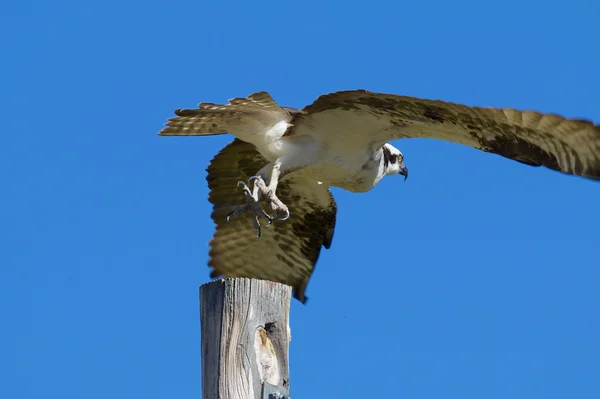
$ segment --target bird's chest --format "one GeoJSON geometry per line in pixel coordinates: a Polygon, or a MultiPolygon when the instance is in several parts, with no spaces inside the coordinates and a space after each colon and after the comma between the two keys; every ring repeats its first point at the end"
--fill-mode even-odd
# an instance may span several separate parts
{"type": "Polygon", "coordinates": [[[362,157],[350,157],[338,156],[332,157],[321,164],[318,173],[321,176],[319,180],[324,182],[331,186],[338,187],[353,192],[365,192],[371,190],[378,182],[382,175],[381,164],[380,160],[374,154],[362,157]]]}

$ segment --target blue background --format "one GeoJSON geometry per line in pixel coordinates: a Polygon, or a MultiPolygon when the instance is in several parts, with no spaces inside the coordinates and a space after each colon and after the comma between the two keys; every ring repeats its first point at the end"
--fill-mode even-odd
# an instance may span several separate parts
{"type": "MultiPolygon", "coordinates": [[[[598,95],[600,91],[599,8],[596,1],[505,1],[351,2],[347,1],[257,2],[227,1],[37,1],[1,3],[0,115],[2,119],[0,237],[0,398],[200,398],[198,286],[208,281],[207,245],[212,233],[204,168],[232,136],[170,139],[156,135],[173,110],[268,90],[280,104],[301,108],[325,92],[357,88],[479,105],[531,109],[600,121],[598,95]]],[[[389,177],[368,194],[352,194],[334,189],[339,206],[338,223],[332,249],[323,253],[308,287],[309,304],[292,303],[290,365],[293,398],[370,397],[374,390],[394,398],[537,398],[600,397],[599,289],[600,184],[525,165],[457,145],[423,139],[394,142],[404,152],[411,178],[389,177]]]]}

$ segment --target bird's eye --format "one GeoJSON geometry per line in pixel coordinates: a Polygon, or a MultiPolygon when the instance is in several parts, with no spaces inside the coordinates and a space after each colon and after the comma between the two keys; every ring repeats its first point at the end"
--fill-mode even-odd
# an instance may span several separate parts
{"type": "Polygon", "coordinates": [[[400,162],[404,161],[403,160],[403,155],[399,154],[397,157],[397,161],[400,162]]]}

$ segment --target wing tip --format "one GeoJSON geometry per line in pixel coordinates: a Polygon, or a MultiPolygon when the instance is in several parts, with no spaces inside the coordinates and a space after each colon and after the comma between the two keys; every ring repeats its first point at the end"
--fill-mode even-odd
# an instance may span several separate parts
{"type": "Polygon", "coordinates": [[[293,289],[293,297],[297,299],[298,301],[304,305],[306,305],[309,298],[304,294],[304,292],[297,289],[293,289]]]}

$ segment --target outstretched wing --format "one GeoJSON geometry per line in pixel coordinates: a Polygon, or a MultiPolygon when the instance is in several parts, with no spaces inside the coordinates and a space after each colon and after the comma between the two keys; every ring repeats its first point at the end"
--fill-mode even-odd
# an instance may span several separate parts
{"type": "Polygon", "coordinates": [[[407,138],[433,138],[462,144],[534,166],[544,166],[564,173],[577,175],[600,181],[600,126],[584,120],[567,119],[558,115],[508,109],[472,107],[448,102],[388,94],[376,93],[363,90],[337,92],[321,96],[312,104],[304,108],[292,122],[295,127],[292,134],[319,134],[333,149],[345,139],[365,148],[374,148],[394,139],[407,138]]]}
{"type": "Polygon", "coordinates": [[[228,224],[225,217],[237,205],[244,204],[244,199],[237,181],[246,181],[268,163],[251,144],[236,139],[216,154],[208,168],[209,201],[213,204],[212,218],[216,225],[216,231],[210,243],[210,259],[208,264],[214,269],[210,277],[244,277],[268,280],[283,283],[293,287],[295,297],[304,303],[306,301],[305,290],[318,258],[322,247],[329,248],[333,237],[337,207],[329,188],[306,176],[300,170],[280,180],[277,193],[279,199],[289,206],[291,213],[289,219],[282,221],[274,221],[271,226],[266,226],[266,220],[262,220],[262,237],[258,239],[247,213],[238,217],[232,216],[228,224]]]}

